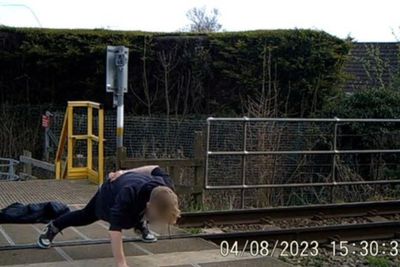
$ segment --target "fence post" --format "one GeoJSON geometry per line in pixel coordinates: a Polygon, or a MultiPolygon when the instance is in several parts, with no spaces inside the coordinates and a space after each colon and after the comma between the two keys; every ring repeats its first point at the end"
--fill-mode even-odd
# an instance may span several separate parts
{"type": "MultiPolygon", "coordinates": [[[[31,176],[32,174],[32,163],[30,162],[28,163],[24,163],[23,166],[23,172],[28,175],[31,176]]],[[[31,152],[27,150],[23,150],[23,156],[30,158],[32,157],[32,153],[31,152]]]]}
{"type": "Polygon", "coordinates": [[[117,148],[116,163],[116,168],[117,170],[123,168],[124,168],[125,164],[124,163],[127,158],[127,156],[126,147],[119,147],[117,148]]]}
{"type": "Polygon", "coordinates": [[[194,181],[194,185],[200,188],[201,188],[201,192],[194,194],[194,197],[195,205],[200,205],[198,206],[203,207],[204,199],[203,200],[204,195],[203,191],[204,187],[204,160],[205,154],[204,141],[204,135],[203,131],[195,131],[194,148],[194,158],[196,162],[200,162],[201,164],[195,166],[194,181]]]}
{"type": "Polygon", "coordinates": [[[178,166],[169,166],[168,168],[168,172],[172,178],[174,182],[179,184],[180,183],[182,182],[180,181],[178,181],[179,176],[179,172],[182,168],[178,166]]]}

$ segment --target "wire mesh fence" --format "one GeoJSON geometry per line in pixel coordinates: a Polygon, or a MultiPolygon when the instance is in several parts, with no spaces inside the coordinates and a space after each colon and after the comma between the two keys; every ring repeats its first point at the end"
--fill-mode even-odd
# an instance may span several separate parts
{"type": "MultiPolygon", "coordinates": [[[[191,158],[195,154],[193,149],[195,132],[203,130],[206,124],[205,118],[199,118],[189,117],[183,118],[159,116],[160,117],[150,117],[125,115],[124,120],[124,145],[127,150],[127,156],[130,158],[147,158],[151,159],[162,158],[191,158]]],[[[112,112],[106,112],[105,117],[104,135],[105,139],[104,153],[106,157],[113,158],[116,154],[116,115],[112,112]]],[[[85,134],[87,127],[87,116],[86,111],[76,110],[74,117],[74,132],[77,134],[85,134]]],[[[51,131],[58,137],[61,131],[64,117],[64,112],[53,112],[53,116],[51,126],[51,131]]],[[[84,141],[76,144],[77,164],[85,164],[86,152],[86,145],[84,141]]],[[[93,130],[97,134],[97,118],[94,113],[93,130]]],[[[51,157],[54,158],[55,149],[52,150],[51,157]]]]}
{"type": "MultiPolygon", "coordinates": [[[[324,182],[332,182],[332,165],[334,154],[284,154],[248,155],[244,163],[242,155],[228,155],[210,156],[208,176],[210,185],[241,185],[243,168],[245,163],[245,183],[249,185],[324,182]]],[[[334,122],[291,122],[249,122],[246,129],[246,143],[243,143],[244,127],[242,122],[219,122],[210,129],[210,151],[241,151],[245,145],[247,151],[271,150],[276,151],[331,150],[335,147],[334,122]]],[[[279,188],[261,188],[247,189],[244,193],[239,189],[206,191],[205,204],[210,208],[240,208],[241,195],[244,195],[246,207],[254,207],[319,203],[358,201],[399,197],[400,186],[396,184],[372,184],[364,185],[328,186],[314,186],[279,188]]],[[[196,131],[205,131],[207,127],[206,116],[193,117],[159,116],[150,117],[125,115],[124,145],[127,149],[128,157],[140,159],[171,158],[192,158],[194,154],[194,139],[196,131]]],[[[17,158],[18,150],[26,149],[41,152],[44,132],[40,125],[40,116],[47,110],[42,107],[23,108],[13,107],[1,112],[4,130],[0,135],[2,142],[2,156],[17,158]],[[10,143],[16,149],[11,156],[9,152],[10,143]]],[[[400,179],[400,153],[352,153],[336,155],[336,181],[371,181],[400,179]]],[[[336,142],[336,150],[367,149],[400,149],[400,123],[383,122],[379,123],[354,123],[338,123],[336,142]]],[[[105,113],[105,141],[106,171],[113,170],[116,151],[116,117],[114,111],[105,113]]],[[[61,131],[65,113],[63,109],[50,110],[53,114],[50,127],[57,139],[61,131]]],[[[77,133],[85,133],[87,129],[87,115],[85,110],[78,110],[75,115],[74,127],[77,133]]],[[[77,166],[86,164],[86,142],[77,142],[74,162],[77,166]]],[[[178,183],[190,185],[190,171],[181,171],[177,178],[178,183]]],[[[94,113],[93,130],[97,135],[97,117],[94,113]]],[[[57,145],[53,143],[53,149],[50,154],[50,160],[54,159],[57,145]]],[[[96,145],[93,154],[98,154],[96,145]]]]}

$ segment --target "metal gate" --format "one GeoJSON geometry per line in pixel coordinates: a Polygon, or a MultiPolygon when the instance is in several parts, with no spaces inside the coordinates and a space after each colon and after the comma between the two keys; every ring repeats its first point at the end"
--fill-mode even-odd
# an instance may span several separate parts
{"type": "Polygon", "coordinates": [[[234,189],[241,189],[241,206],[244,207],[244,190],[254,188],[271,188],[294,187],[321,186],[330,186],[366,184],[400,183],[399,179],[372,180],[352,181],[336,181],[336,166],[337,156],[348,154],[383,153],[400,153],[400,148],[380,149],[352,149],[344,150],[338,149],[337,143],[338,129],[339,125],[351,123],[399,123],[400,119],[352,119],[330,118],[250,118],[246,117],[236,118],[219,118],[209,117],[207,120],[207,132],[205,170],[205,189],[215,190],[234,189]],[[246,184],[246,162],[248,157],[256,155],[302,155],[310,154],[319,155],[332,155],[331,170],[330,181],[322,182],[296,183],[258,184],[246,184]],[[268,122],[272,123],[281,122],[290,124],[296,122],[321,123],[319,122],[331,123],[333,126],[332,132],[333,140],[331,149],[321,150],[249,150],[248,146],[248,128],[250,123],[254,124],[260,122],[268,122]],[[210,184],[209,169],[211,160],[216,160],[222,156],[237,156],[241,157],[241,184],[216,185],[210,184]],[[228,150],[211,150],[210,143],[213,137],[211,133],[214,122],[241,123],[241,134],[238,130],[237,134],[241,136],[241,149],[226,151],[228,150]]]}

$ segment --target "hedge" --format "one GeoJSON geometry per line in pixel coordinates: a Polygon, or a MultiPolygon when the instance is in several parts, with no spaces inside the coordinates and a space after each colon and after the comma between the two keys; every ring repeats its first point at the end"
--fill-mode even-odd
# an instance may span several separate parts
{"type": "Polygon", "coordinates": [[[124,45],[130,48],[129,69],[129,84],[130,92],[126,96],[127,110],[137,114],[158,114],[167,112],[171,114],[240,114],[245,111],[244,100],[250,96],[256,97],[263,88],[273,88],[282,114],[285,106],[289,107],[287,116],[305,116],[315,112],[340,93],[340,84],[343,78],[342,67],[349,50],[349,44],[322,31],[306,30],[270,30],[242,32],[230,32],[199,34],[187,33],[161,33],[96,30],[34,29],[0,27],[0,103],[39,104],[65,105],[67,100],[86,100],[100,101],[110,108],[112,101],[111,95],[105,93],[105,53],[107,45],[124,45]],[[287,99],[289,104],[283,105],[287,99]]]}

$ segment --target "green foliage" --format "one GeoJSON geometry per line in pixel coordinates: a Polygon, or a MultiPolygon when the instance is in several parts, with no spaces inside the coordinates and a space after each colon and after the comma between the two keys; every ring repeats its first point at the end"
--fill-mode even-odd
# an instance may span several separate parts
{"type": "MultiPolygon", "coordinates": [[[[343,118],[387,118],[391,119],[400,117],[400,91],[382,88],[380,89],[369,89],[360,91],[349,97],[343,99],[343,100],[336,108],[333,115],[343,118]]],[[[385,145],[392,148],[397,146],[398,142],[394,134],[400,130],[400,123],[385,122],[383,123],[355,123],[349,126],[348,131],[360,137],[362,137],[356,141],[363,147],[377,147],[381,148],[385,145]]]]}
{"type": "Polygon", "coordinates": [[[201,228],[188,228],[184,229],[187,230],[185,231],[191,234],[195,234],[193,235],[199,234],[203,231],[202,230],[201,228]]]}
{"type": "MultiPolygon", "coordinates": [[[[396,91],[389,89],[382,88],[378,89],[369,89],[358,92],[350,96],[344,98],[334,109],[329,116],[336,116],[342,118],[389,118],[391,119],[400,117],[400,107],[398,104],[400,100],[400,91],[396,91]]],[[[400,128],[399,123],[388,123],[355,123],[351,125],[352,132],[363,137],[358,141],[363,141],[365,145],[371,145],[371,143],[377,144],[381,143],[380,136],[392,131],[400,128]]]]}
{"type": "Polygon", "coordinates": [[[390,260],[386,257],[377,257],[367,256],[368,266],[375,267],[388,267],[392,266],[392,264],[390,260]]]}
{"type": "Polygon", "coordinates": [[[396,118],[400,117],[400,91],[382,88],[378,89],[374,88],[360,91],[348,97],[344,98],[342,102],[335,108],[334,113],[339,117],[369,118],[396,118]]]}
{"type": "MultiPolygon", "coordinates": [[[[336,116],[340,118],[381,118],[398,119],[400,116],[400,91],[384,88],[378,89],[369,89],[357,92],[350,96],[345,97],[332,111],[327,113],[326,117],[331,117],[336,116]]],[[[396,149],[400,147],[400,142],[399,138],[400,130],[400,123],[394,122],[380,122],[378,123],[354,123],[341,125],[339,135],[343,136],[339,142],[339,148],[344,149],[396,149]]],[[[399,155],[394,153],[386,153],[382,154],[372,153],[374,154],[356,155],[358,164],[370,165],[372,167],[361,173],[363,177],[372,177],[376,175],[389,179],[398,179],[400,171],[397,163],[399,162],[399,155]],[[377,170],[373,170],[372,166],[376,166],[377,170]]]]}
{"type": "Polygon", "coordinates": [[[211,114],[237,114],[243,112],[243,99],[247,96],[255,95],[268,83],[274,82],[279,90],[278,99],[283,111],[284,101],[289,100],[289,115],[304,116],[314,113],[333,99],[339,94],[338,88],[343,76],[340,70],[350,47],[346,42],[320,31],[306,30],[287,30],[209,33],[205,34],[185,33],[158,33],[97,30],[65,30],[43,29],[0,28],[0,34],[6,42],[0,43],[0,88],[3,93],[0,96],[0,103],[51,103],[62,105],[68,100],[78,100],[89,99],[111,105],[111,96],[105,94],[105,51],[107,45],[124,45],[130,48],[129,71],[129,85],[130,91],[125,100],[129,111],[139,114],[167,113],[174,114],[202,113],[211,114]],[[265,50],[269,52],[269,74],[263,66],[266,56],[265,50]],[[166,109],[167,101],[171,109],[166,109]]]}

